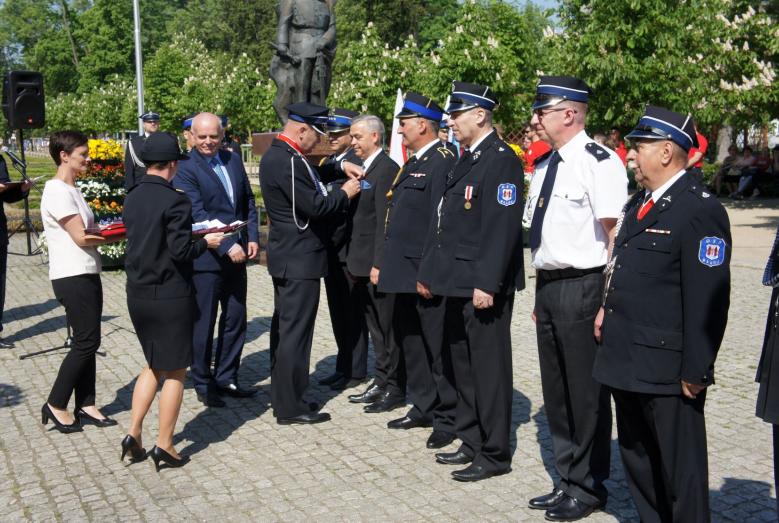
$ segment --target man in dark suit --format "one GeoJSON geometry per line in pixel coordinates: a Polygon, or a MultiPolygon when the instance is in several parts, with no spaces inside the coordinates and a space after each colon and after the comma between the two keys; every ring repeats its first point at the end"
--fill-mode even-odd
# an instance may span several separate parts
{"type": "Polygon", "coordinates": [[[197,313],[193,337],[194,360],[191,369],[192,378],[199,400],[207,406],[220,407],[225,405],[216,393],[237,397],[249,397],[257,390],[240,388],[238,384],[238,373],[246,332],[246,305],[247,283],[245,266],[247,259],[254,259],[258,253],[258,219],[252,190],[240,156],[220,149],[223,131],[219,117],[210,113],[200,113],[193,119],[191,129],[195,145],[188,159],[180,163],[178,174],[173,182],[175,187],[184,191],[192,202],[192,215],[195,222],[218,220],[227,225],[238,220],[248,222],[247,227],[222,243],[218,249],[208,251],[195,260],[193,281],[196,294],[197,313]],[[217,310],[221,305],[221,314],[213,370],[211,366],[213,337],[217,310]]]}
{"type": "Polygon", "coordinates": [[[402,348],[408,380],[408,391],[413,407],[404,417],[390,421],[387,428],[404,430],[416,427],[435,427],[427,442],[427,448],[442,448],[455,439],[455,414],[457,399],[450,359],[442,359],[444,328],[444,299],[441,295],[426,300],[416,293],[417,274],[428,228],[440,198],[447,175],[456,162],[456,156],[438,140],[438,126],[443,112],[435,102],[417,93],[409,92],[404,98],[403,108],[396,116],[399,121],[398,133],[403,137],[403,144],[410,150],[414,151],[393,183],[388,194],[389,201],[379,279],[379,291],[394,295],[395,302],[392,325],[393,335],[398,345],[402,348]]]}
{"type": "Polygon", "coordinates": [[[463,443],[456,452],[436,454],[437,462],[445,464],[470,464],[467,468],[451,473],[457,481],[475,481],[510,472],[511,455],[509,441],[511,423],[512,383],[512,365],[510,326],[515,291],[524,288],[522,241],[523,176],[521,163],[511,148],[498,137],[492,123],[492,111],[497,103],[490,87],[454,81],[448,109],[450,123],[456,138],[467,149],[449,173],[430,228],[419,271],[417,287],[421,297],[446,296],[445,313],[446,348],[452,360],[458,396],[457,417],[457,434],[463,443]]]}
{"type": "Polygon", "coordinates": [[[365,412],[372,413],[390,411],[405,404],[405,370],[400,349],[392,337],[391,324],[394,297],[381,292],[377,288],[387,208],[387,194],[392,183],[399,171],[399,167],[382,149],[384,126],[378,116],[364,115],[353,120],[350,132],[355,153],[362,159],[365,172],[361,185],[362,190],[353,217],[353,227],[347,249],[347,268],[360,287],[361,303],[375,352],[375,378],[364,393],[348,396],[352,403],[369,403],[364,407],[365,412]]]}
{"type": "Polygon", "coordinates": [[[628,201],[617,229],[607,278],[605,302],[595,322],[595,337],[601,341],[593,371],[594,378],[610,388],[615,401],[620,450],[630,490],[642,521],[710,521],[707,451],[704,409],[707,387],[714,383],[714,363],[726,328],[730,293],[730,261],[732,245],[728,215],[716,198],[686,173],[688,150],[697,143],[691,116],[649,105],[634,130],[625,137],[634,140],[627,157],[637,164],[636,178],[645,188],[628,201]]]}
{"type": "Polygon", "coordinates": [[[141,153],[143,145],[147,137],[155,132],[159,131],[159,125],[160,117],[159,113],[150,111],[143,114],[139,117],[142,121],[144,131],[142,135],[131,138],[127,145],[125,152],[124,164],[125,176],[125,189],[128,191],[137,184],[146,173],[145,166],[141,158],[141,153]]]}
{"type": "MultiPolygon", "coordinates": [[[[8,186],[4,185],[11,181],[5,160],[0,153],[0,333],[3,329],[2,320],[5,298],[7,260],[8,250],[8,232],[7,221],[4,209],[4,203],[11,203],[19,201],[26,197],[29,191],[31,184],[26,181],[18,186],[8,186]]],[[[14,345],[5,341],[0,338],[0,349],[4,349],[13,348],[14,345]]]]}
{"type": "MultiPolygon", "coordinates": [[[[337,348],[337,354],[335,372],[320,380],[320,384],[329,386],[333,390],[342,390],[354,387],[365,381],[367,372],[368,338],[367,326],[359,301],[359,294],[354,281],[349,275],[346,265],[346,255],[347,245],[352,229],[352,213],[347,210],[333,215],[330,220],[329,242],[327,247],[328,261],[328,272],[324,279],[331,321],[337,348]]],[[[320,168],[339,170],[342,160],[361,166],[362,160],[358,158],[351,147],[351,137],[349,132],[352,121],[359,113],[344,108],[334,108],[328,119],[327,134],[332,153],[329,157],[323,159],[320,164],[320,168]]],[[[326,184],[328,193],[338,190],[348,178],[343,175],[326,184]]],[[[350,207],[356,206],[356,200],[351,200],[350,207]]]]}
{"type": "Polygon", "coordinates": [[[274,313],[271,326],[271,401],[278,424],[309,424],[329,421],[330,415],[314,409],[302,398],[308,386],[310,357],[315,320],[319,301],[320,279],[328,274],[327,246],[329,242],[329,217],[346,211],[350,200],[360,192],[360,182],[355,179],[346,181],[339,189],[328,193],[317,171],[306,158],[319,141],[327,122],[327,108],[309,103],[298,103],[286,106],[289,118],[282,131],[262,158],[260,166],[262,194],[270,219],[268,243],[268,270],[273,279],[274,291],[274,313]]]}

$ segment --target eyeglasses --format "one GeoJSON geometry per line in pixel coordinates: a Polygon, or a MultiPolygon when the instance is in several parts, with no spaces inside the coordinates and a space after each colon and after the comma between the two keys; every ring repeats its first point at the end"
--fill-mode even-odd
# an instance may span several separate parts
{"type": "Polygon", "coordinates": [[[563,108],[549,109],[550,110],[537,109],[532,112],[540,119],[551,113],[570,110],[575,114],[579,111],[569,107],[561,107],[563,108]]]}

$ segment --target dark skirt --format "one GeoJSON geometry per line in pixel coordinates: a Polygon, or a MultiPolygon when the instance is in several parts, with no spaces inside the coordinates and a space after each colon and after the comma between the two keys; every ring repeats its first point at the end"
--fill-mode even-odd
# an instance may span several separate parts
{"type": "Polygon", "coordinates": [[[130,316],[143,350],[147,363],[152,370],[165,371],[172,371],[189,367],[193,360],[192,336],[195,310],[194,298],[189,296],[170,298],[140,298],[128,295],[127,299],[130,316]]]}

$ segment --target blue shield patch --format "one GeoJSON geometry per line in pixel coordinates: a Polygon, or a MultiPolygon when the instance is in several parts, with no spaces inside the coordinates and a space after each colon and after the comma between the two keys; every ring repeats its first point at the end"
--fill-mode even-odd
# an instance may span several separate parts
{"type": "Polygon", "coordinates": [[[700,240],[698,258],[701,263],[707,266],[715,267],[723,264],[725,260],[726,244],[723,239],[716,237],[705,237],[700,240]]]}
{"type": "Polygon", "coordinates": [[[360,184],[361,190],[367,190],[371,188],[372,188],[372,184],[367,180],[364,179],[360,181],[360,184]]]}
{"type": "Polygon", "coordinates": [[[517,200],[517,189],[515,184],[509,183],[505,183],[499,185],[497,192],[497,199],[498,203],[504,206],[510,206],[515,204],[517,200]]]}

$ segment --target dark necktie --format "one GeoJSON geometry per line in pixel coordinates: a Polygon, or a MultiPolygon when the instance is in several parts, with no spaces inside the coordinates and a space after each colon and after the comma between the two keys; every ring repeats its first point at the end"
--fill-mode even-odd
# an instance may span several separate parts
{"type": "Polygon", "coordinates": [[[554,185],[558,168],[561,158],[557,151],[554,151],[550,157],[545,176],[532,218],[529,243],[531,250],[536,249],[540,246],[542,229],[544,217],[547,210],[554,185]]]}

